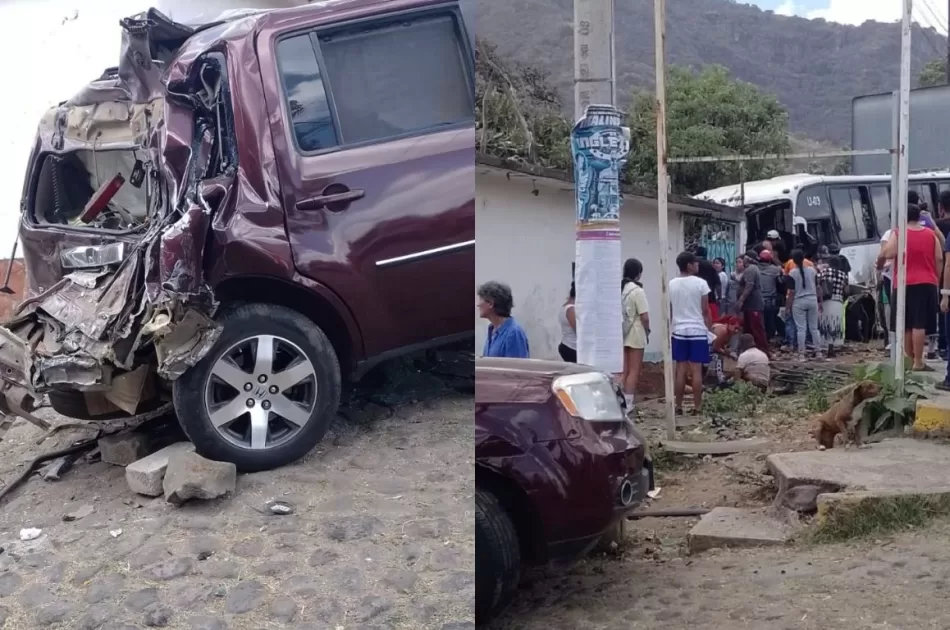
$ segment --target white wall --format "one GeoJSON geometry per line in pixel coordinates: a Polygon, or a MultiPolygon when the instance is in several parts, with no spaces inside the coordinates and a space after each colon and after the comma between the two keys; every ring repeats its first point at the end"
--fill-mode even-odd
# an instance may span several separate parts
{"type": "MultiPolygon", "coordinates": [[[[528,333],[532,358],[556,358],[560,335],[558,312],[569,291],[575,243],[575,207],[573,190],[566,184],[520,177],[507,178],[502,174],[479,169],[476,180],[476,284],[495,279],[511,286],[515,303],[513,315],[528,333]]],[[[644,265],[643,283],[652,309],[660,303],[658,224],[655,199],[626,198],[621,210],[622,258],[637,257],[644,265]]],[[[669,270],[673,273],[675,256],[680,250],[683,242],[681,218],[671,206],[669,243],[672,251],[669,270]]],[[[658,335],[653,335],[646,354],[647,361],[659,361],[662,352],[658,335]]],[[[476,351],[480,353],[485,339],[487,324],[484,320],[476,320],[476,351]]],[[[660,326],[659,314],[650,314],[656,318],[652,328],[658,331],[660,326]]]]}
{"type": "Polygon", "coordinates": [[[105,68],[118,65],[121,40],[119,20],[153,6],[176,20],[187,22],[208,20],[228,9],[282,7],[306,4],[306,0],[152,0],[0,0],[0,59],[5,59],[3,77],[6,96],[0,104],[0,259],[8,258],[15,237],[25,166],[40,117],[46,109],[70,97],[84,85],[99,76],[105,68]]]}

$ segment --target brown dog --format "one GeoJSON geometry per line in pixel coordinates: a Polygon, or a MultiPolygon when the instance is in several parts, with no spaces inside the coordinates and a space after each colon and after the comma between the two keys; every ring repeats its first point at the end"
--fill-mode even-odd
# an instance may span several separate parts
{"type": "Polygon", "coordinates": [[[852,416],[856,407],[863,401],[877,396],[881,390],[881,386],[877,383],[865,380],[859,383],[853,388],[852,392],[836,402],[825,412],[817,417],[811,435],[819,442],[819,448],[823,450],[833,448],[836,436],[842,433],[846,433],[851,441],[858,442],[858,436],[855,430],[857,422],[852,422],[852,416]]]}

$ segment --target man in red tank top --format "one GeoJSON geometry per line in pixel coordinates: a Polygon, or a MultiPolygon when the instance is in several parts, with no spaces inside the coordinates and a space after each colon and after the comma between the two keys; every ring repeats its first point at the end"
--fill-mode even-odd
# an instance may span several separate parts
{"type": "MultiPolygon", "coordinates": [[[[903,332],[905,352],[913,358],[913,370],[918,371],[934,371],[923,362],[927,336],[937,333],[937,323],[939,270],[943,262],[942,247],[934,232],[920,223],[921,214],[918,205],[908,205],[907,216],[906,247],[906,312],[903,331],[895,331],[896,308],[892,309],[890,326],[892,331],[903,332]]],[[[881,254],[887,259],[897,258],[897,236],[896,232],[891,235],[881,254]]],[[[893,301],[896,305],[897,278],[895,273],[893,301]]]]}

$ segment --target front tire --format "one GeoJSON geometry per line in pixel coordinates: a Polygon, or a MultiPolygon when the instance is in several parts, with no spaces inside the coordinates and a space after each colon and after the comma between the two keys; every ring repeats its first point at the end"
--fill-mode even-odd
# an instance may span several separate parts
{"type": "Polygon", "coordinates": [[[521,560],[519,543],[513,522],[499,502],[490,492],[476,489],[476,506],[475,523],[476,545],[476,624],[486,623],[498,615],[510,602],[520,577],[521,560]]]}
{"type": "Polygon", "coordinates": [[[225,311],[219,319],[223,327],[222,335],[208,354],[174,383],[174,404],[181,426],[200,454],[213,460],[233,462],[239,470],[249,472],[267,470],[287,464],[304,456],[323,438],[336,413],[340,401],[341,379],[338,359],[326,335],[311,320],[289,308],[267,304],[245,304],[225,311]]]}

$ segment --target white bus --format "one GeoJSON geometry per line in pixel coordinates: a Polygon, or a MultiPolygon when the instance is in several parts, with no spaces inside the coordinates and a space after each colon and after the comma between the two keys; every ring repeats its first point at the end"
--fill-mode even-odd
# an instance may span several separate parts
{"type": "MultiPolygon", "coordinates": [[[[750,182],[744,185],[746,216],[745,232],[747,248],[763,240],[769,230],[779,230],[789,252],[798,243],[806,243],[812,247],[837,245],[851,264],[851,282],[868,286],[874,283],[876,261],[882,236],[890,227],[890,188],[890,175],[851,176],[826,176],[797,174],[750,182]]],[[[916,191],[936,220],[936,207],[940,192],[950,189],[950,171],[909,175],[909,190],[916,191]]],[[[740,185],[732,185],[700,193],[696,198],[737,207],[742,203],[740,185]]]]}

